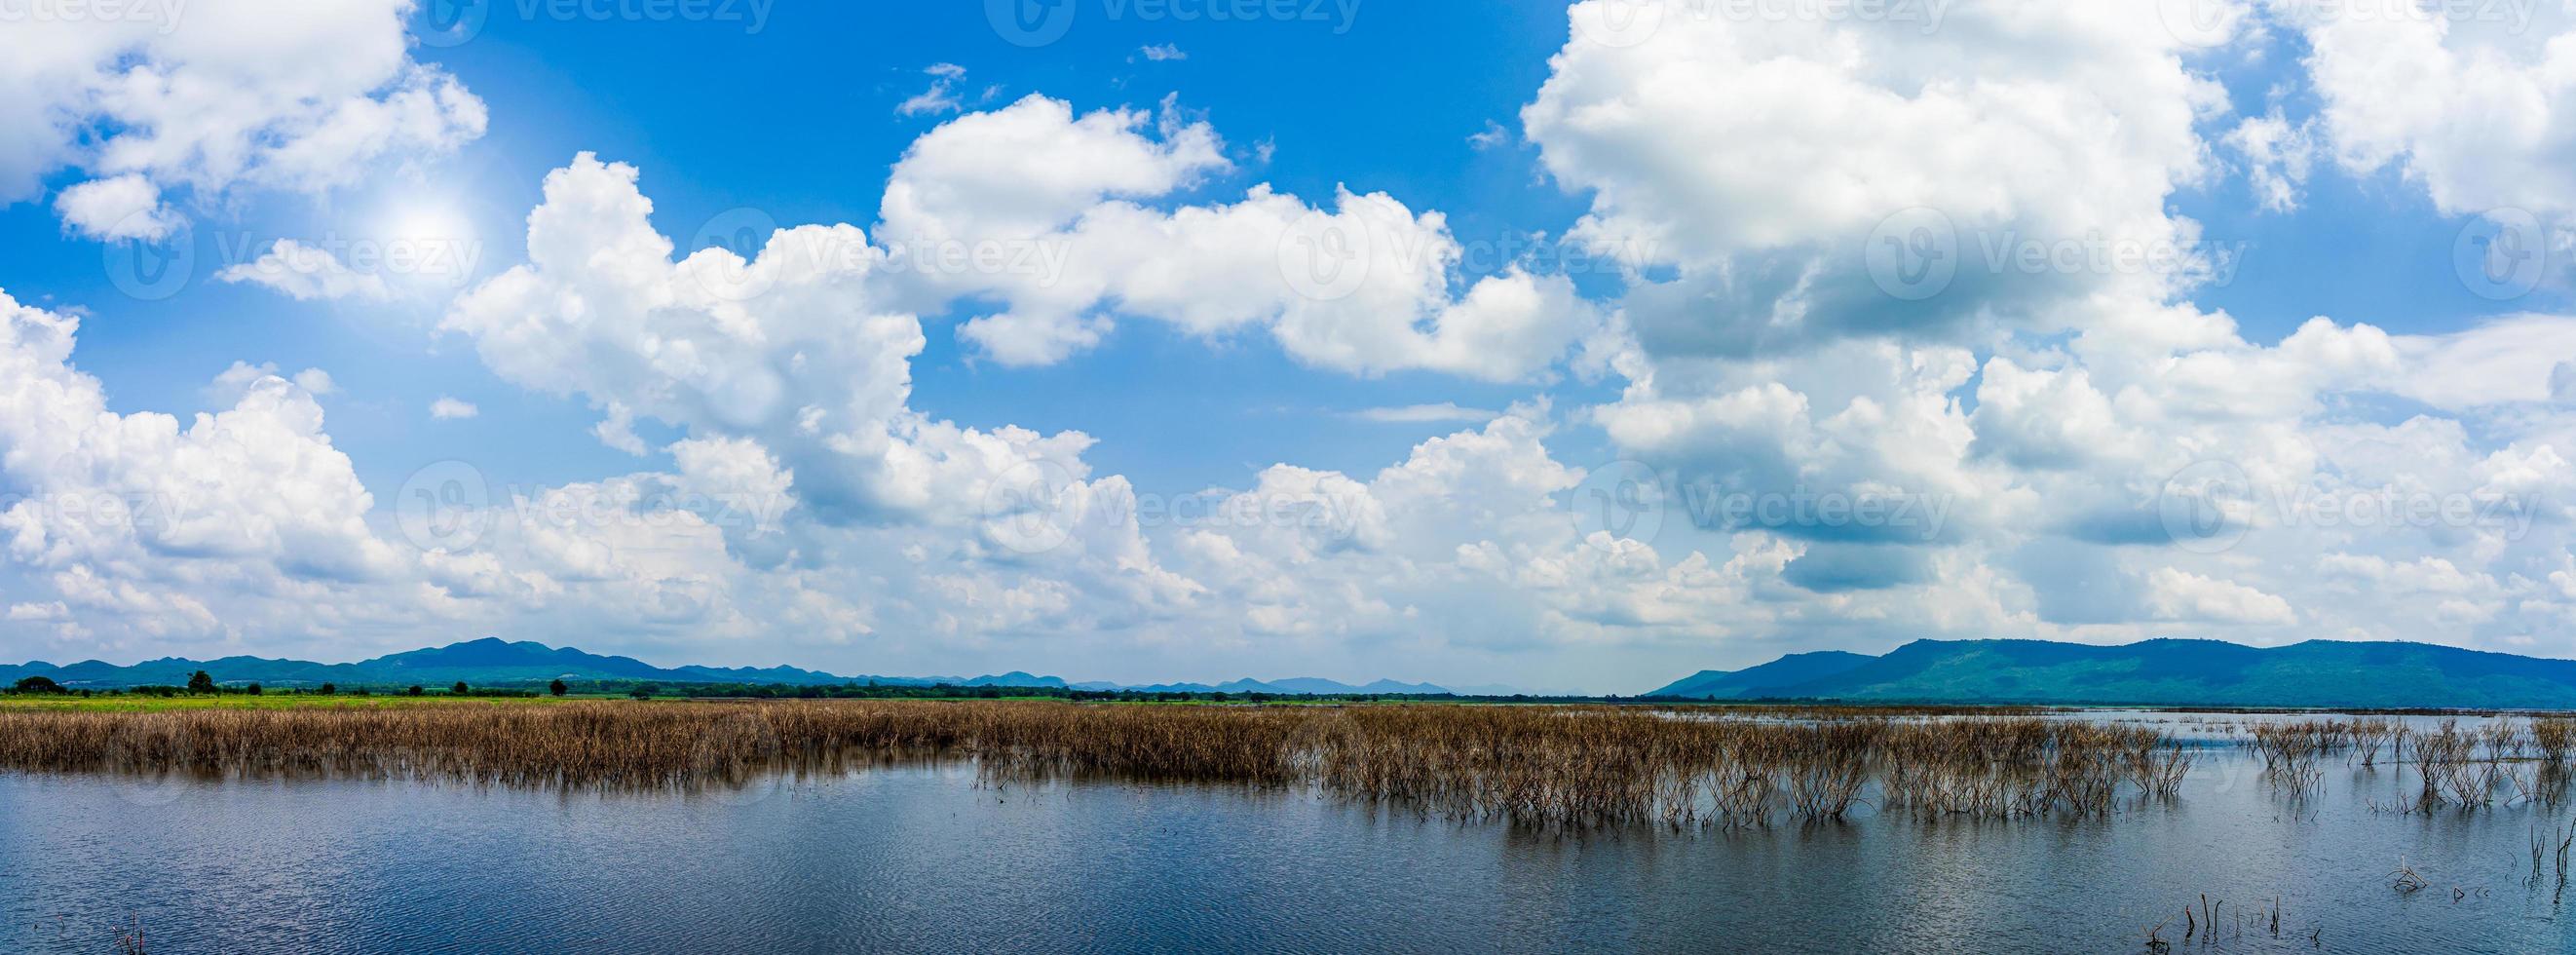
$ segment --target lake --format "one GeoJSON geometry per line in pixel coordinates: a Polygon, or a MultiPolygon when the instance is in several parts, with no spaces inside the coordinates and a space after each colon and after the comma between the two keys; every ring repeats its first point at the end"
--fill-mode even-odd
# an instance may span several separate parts
{"type": "Polygon", "coordinates": [[[140,924],[151,952],[1228,950],[1319,951],[1390,950],[2147,951],[2148,927],[2185,952],[2183,907],[2218,901],[2221,951],[2567,951],[2576,948],[2576,896],[2559,903],[2554,872],[2528,886],[2534,830],[2572,817],[2525,804],[2402,815],[2412,770],[2330,763],[2320,795],[2288,800],[2242,749],[2209,750],[2172,803],[2128,801],[2112,817],[1930,823],[1860,811],[1850,822],[1675,833],[1645,828],[1555,836],[1495,823],[1466,824],[1310,793],[1091,781],[991,787],[963,764],[896,766],[698,796],[569,794],[431,783],[315,779],[254,781],[0,773],[0,949],[42,952],[116,952],[116,934],[140,924]],[[2391,885],[2401,858],[2430,884],[2410,894],[2391,885]]]}

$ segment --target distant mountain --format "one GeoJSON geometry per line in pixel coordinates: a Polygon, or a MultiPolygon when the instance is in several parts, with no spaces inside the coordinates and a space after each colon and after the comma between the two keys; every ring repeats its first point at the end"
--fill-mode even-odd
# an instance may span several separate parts
{"type": "Polygon", "coordinates": [[[1051,676],[1039,677],[1018,670],[996,676],[983,676],[961,681],[953,681],[958,685],[977,687],[993,686],[1008,687],[1036,687],[1065,688],[1069,685],[1062,678],[1051,676]]]}
{"type": "Polygon", "coordinates": [[[2576,709],[2576,660],[2547,659],[2412,643],[2312,641],[2276,648],[2258,648],[2211,640],[2160,639],[2120,646],[2099,646],[2028,640],[1914,641],[1878,657],[1835,652],[1795,654],[1741,671],[1703,671],[1655,691],[1653,695],[1706,699],[1796,699],[1893,702],[2299,707],[2576,709]]]}
{"type": "Polygon", "coordinates": [[[630,657],[595,654],[569,647],[557,648],[534,642],[485,638],[443,646],[395,653],[353,663],[324,664],[307,661],[234,656],[202,661],[171,657],[122,666],[91,660],[65,665],[36,661],[18,665],[0,664],[0,686],[28,676],[46,676],[68,687],[106,688],[143,685],[182,685],[198,669],[227,684],[259,683],[277,687],[308,686],[329,682],[352,686],[448,685],[460,680],[476,687],[538,685],[553,679],[812,685],[859,683],[912,686],[1037,687],[1099,690],[1138,689],[1147,691],[1300,694],[1391,693],[1442,694],[1450,692],[1432,684],[1406,684],[1383,679],[1360,687],[1320,678],[1297,678],[1268,682],[1244,679],[1221,685],[1183,683],[1136,687],[1103,682],[1072,684],[1060,677],[1017,672],[971,677],[844,676],[785,666],[762,668],[691,666],[661,668],[630,657]]]}
{"type": "Polygon", "coordinates": [[[1536,688],[1510,684],[1452,684],[1447,687],[1452,693],[1463,696],[1483,696],[1500,697],[1521,696],[1544,697],[1582,697],[1590,695],[1577,690],[1536,688]]]}
{"type": "Polygon", "coordinates": [[[1765,664],[1737,671],[1703,671],[1654,691],[1651,695],[1711,698],[1761,697],[1782,689],[1836,676],[1876,659],[1867,655],[1842,651],[1821,651],[1787,655],[1765,664]]]}
{"type": "Polygon", "coordinates": [[[538,684],[557,678],[580,680],[642,680],[799,685],[868,682],[896,685],[1063,686],[1062,679],[1018,673],[971,678],[929,677],[843,676],[785,666],[762,668],[691,666],[661,668],[630,657],[593,654],[573,648],[556,648],[533,642],[486,638],[440,647],[401,652],[352,663],[325,664],[306,661],[237,656],[202,661],[171,657],[122,666],[94,660],[59,666],[39,660],[21,665],[0,665],[0,684],[39,674],[71,687],[107,687],[181,684],[201,668],[221,682],[293,686],[333,682],[350,685],[446,685],[460,680],[479,686],[538,684]]]}
{"type": "MultiPolygon", "coordinates": [[[[1261,692],[1322,695],[1360,693],[1373,694],[1416,694],[1437,695],[1452,692],[1442,687],[1426,683],[1406,683],[1382,679],[1358,686],[1328,679],[1311,677],[1298,677],[1260,682],[1261,692]]],[[[1258,682],[1245,680],[1237,683],[1252,684],[1258,682]]]]}

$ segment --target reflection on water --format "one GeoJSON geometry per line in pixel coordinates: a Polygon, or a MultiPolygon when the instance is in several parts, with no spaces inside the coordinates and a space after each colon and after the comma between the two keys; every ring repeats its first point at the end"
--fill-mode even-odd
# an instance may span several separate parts
{"type": "Polygon", "coordinates": [[[1850,823],[1672,834],[1640,829],[1567,838],[1444,820],[1305,794],[1102,782],[986,787],[968,767],[897,766],[697,797],[573,794],[339,780],[225,782],[0,774],[0,950],[106,952],[139,919],[152,952],[334,951],[1308,950],[2145,951],[2150,926],[2180,949],[2184,905],[2217,900],[2223,951],[2567,951],[2576,941],[2547,881],[2526,886],[2534,830],[2570,817],[2523,805],[2407,816],[2371,808],[2403,804],[2412,773],[2331,763],[2321,797],[2286,801],[2248,755],[2229,749],[2196,766],[2175,804],[2129,803],[2111,817],[1931,824],[1865,813],[1850,823]],[[2413,894],[2391,888],[2400,858],[2430,884],[2413,894]],[[2253,914],[2279,900],[2281,934],[2253,914]]]}

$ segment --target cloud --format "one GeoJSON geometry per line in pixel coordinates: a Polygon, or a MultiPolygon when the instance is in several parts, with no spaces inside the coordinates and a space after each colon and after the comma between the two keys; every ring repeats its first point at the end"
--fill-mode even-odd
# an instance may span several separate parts
{"type": "Polygon", "coordinates": [[[435,420],[463,420],[475,418],[479,415],[479,409],[476,405],[446,396],[441,396],[432,402],[429,409],[431,417],[435,420]]]}
{"type": "Polygon", "coordinates": [[[1350,418],[1377,423],[1481,423],[1494,419],[1500,413],[1488,410],[1462,407],[1452,402],[1369,408],[1345,413],[1350,418]]]}
{"type": "Polygon", "coordinates": [[[322,411],[305,388],[240,363],[216,382],[218,391],[235,392],[228,408],[183,423],[167,414],[108,412],[99,382],[69,366],[77,318],[21,305],[0,292],[0,379],[14,383],[0,394],[0,482],[24,492],[0,512],[0,553],[46,579],[86,621],[94,614],[120,617],[142,634],[205,636],[237,632],[197,593],[209,584],[282,592],[383,578],[400,572],[403,559],[365,526],[372,499],[321,430],[322,411]]]}
{"type": "Polygon", "coordinates": [[[1075,116],[1067,103],[1034,95],[1001,110],[964,116],[927,133],[909,148],[888,181],[877,236],[893,254],[890,270],[914,288],[908,300],[925,305],[960,298],[998,298],[1006,307],[968,320],[957,333],[995,361],[1011,366],[1052,365],[1097,344],[1121,316],[1156,319],[1209,338],[1264,325],[1289,355],[1309,365],[1363,376],[1418,369],[1498,381],[1532,379],[1600,322],[1566,277],[1511,268],[1471,279],[1457,270],[1465,249],[1438,212],[1416,212],[1388,194],[1339,190],[1329,210],[1257,184],[1235,203],[1155,209],[1142,205],[1232,169],[1212,126],[1187,120],[1168,101],[1158,115],[1123,109],[1075,116]]]}
{"type": "Polygon", "coordinates": [[[2408,372],[2391,390],[2439,408],[2458,411],[2499,404],[2543,402],[2567,398],[2560,387],[2569,380],[2558,371],[2576,358],[2576,317],[2523,314],[2502,317],[2452,333],[2404,336],[2394,342],[2406,357],[2408,372]]]}
{"type": "MultiPolygon", "coordinates": [[[[2398,335],[2327,315],[2277,336],[2194,300],[2226,257],[2176,205],[2229,166],[2268,204],[2293,212],[2312,163],[2376,141],[2428,191],[2500,189],[2440,138],[2473,135],[2399,108],[2385,134],[2372,117],[2235,116],[2201,60],[2145,8],[1957,3],[1937,33],[1853,18],[1760,25],[1596,1],[1572,8],[1568,37],[1519,119],[1547,174],[1585,210],[1570,238],[1611,267],[1583,285],[1534,261],[1482,254],[1529,235],[1464,236],[1448,215],[1358,182],[1308,199],[1238,177],[1248,156],[1179,104],[1085,111],[1044,95],[943,118],[894,162],[873,224],[746,224],[757,246],[684,249],[657,227],[645,170],[585,153],[547,175],[526,221],[525,262],[459,295],[438,323],[503,381],[595,408],[601,442],[635,455],[634,470],[544,487],[491,484],[473,463],[394,477],[380,507],[322,425],[327,376],[238,363],[209,388],[208,414],[117,413],[70,357],[78,312],[9,305],[0,346],[0,492],[0,554],[14,573],[4,634],[136,633],[158,652],[250,640],[401,647],[455,632],[581,633],[710,660],[839,661],[921,673],[999,660],[1119,679],[1291,658],[1378,676],[1503,679],[1538,667],[1638,689],[1690,668],[1826,646],[1873,650],[1922,636],[2114,641],[2202,634],[2251,641],[2439,636],[2463,644],[2548,648],[2576,636],[2576,335],[2563,315],[2518,315],[2450,333],[2398,335]],[[1358,421],[1449,426],[1390,460],[1341,471],[1277,455],[1223,486],[1171,490],[1101,470],[1090,433],[943,420],[915,404],[912,363],[942,334],[997,370],[1069,362],[1139,322],[1224,347],[1251,338],[1331,375],[1394,376],[1423,403],[1334,413],[1358,421]],[[1429,389],[1453,378],[1546,388],[1584,397],[1481,410],[1429,389]],[[149,501],[152,519],[96,523],[43,501],[149,501]],[[1602,43],[1610,14],[1659,12],[1659,31],[1602,43]]],[[[325,298],[339,262],[278,244],[274,280],[325,298]]],[[[2443,66],[2481,77],[2466,37],[2442,36],[2443,66]]],[[[2309,68],[2332,82],[2353,38],[2334,34],[2309,68]]],[[[2523,126],[2530,150],[2478,162],[2539,162],[2550,139],[2523,126]]],[[[2547,50],[2513,41],[2498,63],[2546,63],[2547,50]]],[[[2546,176],[2512,194],[2552,202],[2546,176]]]]}
{"type": "Polygon", "coordinates": [[[2565,80],[2576,53],[2565,38],[2576,29],[2576,15],[2556,4],[2429,7],[2381,16],[2339,16],[2329,7],[2276,1],[2261,6],[2268,19],[2300,34],[2309,52],[2303,62],[2310,89],[2320,102],[2316,118],[2339,166],[2358,175],[2395,165],[2446,214],[2473,215],[2514,206],[2555,218],[2576,212],[2576,176],[2568,161],[2576,155],[2576,99],[2565,80]]]}
{"type": "MultiPolygon", "coordinates": [[[[206,397],[218,405],[229,405],[237,402],[267,380],[281,377],[278,368],[273,362],[254,365],[237,360],[229,368],[217,375],[205,390],[206,397]]],[[[310,368],[283,379],[309,395],[320,397],[337,391],[336,381],[326,372],[317,368],[310,368]]]]}
{"type": "Polygon", "coordinates": [[[44,603],[22,603],[10,605],[0,618],[12,622],[46,622],[67,620],[71,610],[61,601],[44,603]]]}
{"type": "Polygon", "coordinates": [[[2035,19],[2009,4],[1955,4],[1936,37],[1903,36],[1902,25],[1846,20],[1752,26],[1667,5],[1655,31],[1627,45],[1598,42],[1608,10],[1596,2],[1571,11],[1576,27],[1522,121],[1548,172],[1590,205],[1574,234],[1631,267],[1612,319],[1585,357],[1625,382],[1616,400],[1576,412],[1600,426],[1617,454],[1652,468],[1695,530],[1774,540],[1788,553],[1775,578],[1814,594],[1785,601],[1802,622],[1778,638],[1809,647],[1868,633],[1892,640],[1881,613],[1932,620],[1970,633],[2104,641],[2171,635],[2175,626],[2224,626],[2235,639],[2398,638],[2444,628],[2466,642],[2508,643],[2531,632],[2567,633],[2560,598],[2532,584],[2560,568],[2563,463],[2554,446],[2576,437],[2559,399],[2576,393],[2576,368],[2553,317],[2523,316],[2448,335],[2402,336],[2316,317],[2277,342],[2248,341],[2232,317],[2188,301],[2228,250],[2170,211],[2173,195],[2206,182],[2215,128],[2274,207],[2292,208],[2317,131],[2274,115],[2238,122],[2149,8],[2072,8],[2035,19]],[[2484,595],[2428,601],[2322,582],[2301,571],[2322,551],[2418,568],[2433,560],[2499,584],[2484,595]],[[2166,267],[2102,265],[2085,248],[2168,249],[2166,267]],[[1850,507],[1901,502],[1939,520],[1862,519],[1850,507]],[[1871,249],[1900,249],[1916,260],[1873,261],[1871,249]],[[1841,502],[1846,513],[1796,509],[1800,502],[1841,502]],[[2016,250],[2038,250],[2039,268],[2017,266],[2016,250]]]}
{"type": "Polygon", "coordinates": [[[2224,138],[2224,144],[2242,157],[2250,185],[2266,210],[2286,213],[2297,208],[2300,192],[2308,178],[2318,150],[2311,121],[2291,126],[2276,107],[2268,116],[2247,118],[2224,138]]]}
{"type": "Polygon", "coordinates": [[[55,207],[67,230],[99,240],[160,239],[184,223],[179,216],[160,202],[160,189],[142,174],[129,174],[77,184],[60,192],[55,207]]]}
{"type": "Polygon", "coordinates": [[[964,68],[949,63],[939,63],[925,69],[924,73],[934,78],[927,89],[906,99],[895,108],[896,115],[913,116],[959,111],[961,105],[954,92],[954,85],[966,75],[964,68]]]}
{"type": "Polygon", "coordinates": [[[672,244],[648,222],[651,204],[637,188],[638,169],[584,155],[546,177],[544,202],[529,215],[528,261],[458,297],[439,327],[471,339],[487,365],[506,379],[547,393],[584,395],[608,415],[602,437],[630,451],[641,451],[630,425],[646,417],[707,434],[756,438],[799,476],[799,493],[822,513],[850,520],[902,520],[936,513],[954,519],[967,506],[946,494],[988,482],[1000,471],[1039,460],[1080,474],[1079,454],[1092,440],[1079,432],[1045,436],[1013,427],[984,432],[930,419],[909,409],[910,360],[925,344],[919,320],[876,290],[889,255],[849,225],[781,230],[749,262],[716,247],[674,261],[672,244]],[[675,348],[694,356],[682,365],[664,359],[675,348]]]}
{"type": "Polygon", "coordinates": [[[1188,59],[1187,54],[1174,45],[1169,43],[1143,46],[1138,52],[1150,61],[1157,62],[1179,61],[1188,59]]]}
{"type": "Polygon", "coordinates": [[[2161,568],[2149,576],[2149,601],[2158,618],[2168,620],[2231,623],[2284,624],[2295,622],[2296,616],[2289,604],[2280,598],[2248,586],[2204,577],[2171,568],[2161,568]]]}
{"type": "Polygon", "coordinates": [[[1655,354],[1739,357],[1796,351],[1838,338],[1900,333],[1915,341],[1963,341],[1994,325],[2046,329],[2094,294],[2160,299],[2191,287],[2206,264],[2196,224],[2170,214],[2165,196],[2202,176],[2206,148],[2193,131],[2197,116],[2223,102],[2221,89],[2180,62],[2180,45],[2149,4],[2084,5],[2038,13],[2009,3],[1961,2],[1947,8],[1936,33],[1896,17],[1753,19],[1711,15],[1690,4],[1594,0],[1572,7],[1573,33],[1520,122],[1549,176],[1590,200],[1571,236],[1601,254],[1658,277],[1630,291],[1626,317],[1637,338],[1655,354]],[[2034,251],[2052,264],[2064,250],[2099,246],[2164,252],[2164,267],[2026,265],[2034,251]],[[1634,12],[1657,27],[1631,44],[1597,42],[1634,12]]]}
{"type": "Polygon", "coordinates": [[[405,0],[364,0],[317,10],[265,0],[202,0],[152,16],[32,19],[15,22],[0,45],[0,124],[13,133],[0,150],[0,204],[35,198],[48,175],[70,168],[93,177],[67,189],[55,202],[69,229],[96,238],[151,238],[167,233],[179,220],[161,199],[175,188],[189,190],[202,202],[240,186],[314,193],[354,182],[393,156],[410,161],[447,152],[483,134],[485,105],[450,76],[410,60],[404,22],[413,5],[405,0]]]}

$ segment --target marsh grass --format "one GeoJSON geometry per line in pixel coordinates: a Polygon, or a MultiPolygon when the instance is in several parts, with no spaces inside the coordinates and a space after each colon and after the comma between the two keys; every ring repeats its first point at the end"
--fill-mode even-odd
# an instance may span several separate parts
{"type": "Polygon", "coordinates": [[[1850,713],[1801,723],[1764,715],[1685,718],[1639,707],[1567,706],[1142,707],[1033,702],[855,700],[685,703],[575,702],[460,706],[173,709],[141,712],[0,708],[0,768],[65,772],[185,773],[211,778],[302,776],[427,779],[486,785],[602,790],[699,790],[741,786],[767,774],[835,774],[890,760],[969,760],[994,783],[1093,776],[1299,788],[1459,818],[1561,828],[1648,824],[1727,827],[1842,820],[1862,805],[1926,819],[2108,814],[2123,797],[2172,798],[2192,763],[2191,753],[2145,728],[2022,716],[1914,717],[1850,713]]]}

